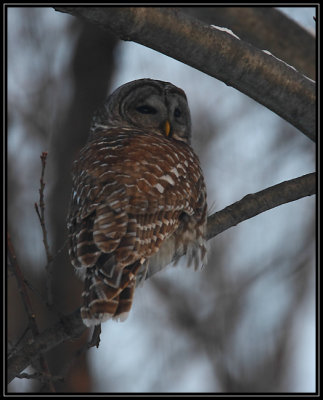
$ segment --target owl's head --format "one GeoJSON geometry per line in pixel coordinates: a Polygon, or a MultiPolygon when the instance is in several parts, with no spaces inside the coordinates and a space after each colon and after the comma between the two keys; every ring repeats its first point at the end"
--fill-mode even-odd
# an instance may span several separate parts
{"type": "Polygon", "coordinates": [[[97,112],[94,117],[91,129],[92,132],[102,129],[113,127],[124,127],[148,130],[154,133],[165,136],[171,140],[179,140],[190,144],[191,134],[191,121],[189,109],[186,96],[184,91],[168,82],[150,79],[140,79],[125,84],[121,86],[112,93],[101,108],[97,112]]]}

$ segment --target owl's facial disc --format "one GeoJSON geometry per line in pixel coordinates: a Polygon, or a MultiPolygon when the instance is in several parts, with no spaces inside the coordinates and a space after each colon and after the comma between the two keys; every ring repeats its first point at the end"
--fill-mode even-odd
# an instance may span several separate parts
{"type": "Polygon", "coordinates": [[[123,115],[131,125],[140,128],[150,129],[158,132],[164,136],[189,143],[191,126],[190,116],[188,106],[185,97],[175,91],[170,91],[162,90],[149,86],[136,91],[136,96],[130,95],[125,103],[123,110],[123,115]]]}

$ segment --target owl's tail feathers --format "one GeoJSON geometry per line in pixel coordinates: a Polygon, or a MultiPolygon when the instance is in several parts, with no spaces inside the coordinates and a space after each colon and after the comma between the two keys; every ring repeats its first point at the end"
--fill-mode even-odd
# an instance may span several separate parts
{"type": "Polygon", "coordinates": [[[93,325],[97,325],[107,320],[113,316],[118,306],[118,296],[113,296],[114,293],[111,293],[111,288],[98,276],[97,276],[89,269],[85,279],[85,286],[82,294],[83,300],[83,305],[81,309],[81,316],[85,325],[89,327],[93,325]]]}
{"type": "Polygon", "coordinates": [[[119,287],[114,287],[109,284],[105,276],[95,267],[88,269],[85,281],[85,288],[82,294],[83,300],[83,305],[81,309],[81,314],[83,321],[86,326],[90,326],[97,325],[111,318],[121,321],[126,319],[131,308],[136,284],[136,274],[141,266],[142,265],[141,261],[137,261],[131,265],[124,268],[122,274],[119,287]]]}

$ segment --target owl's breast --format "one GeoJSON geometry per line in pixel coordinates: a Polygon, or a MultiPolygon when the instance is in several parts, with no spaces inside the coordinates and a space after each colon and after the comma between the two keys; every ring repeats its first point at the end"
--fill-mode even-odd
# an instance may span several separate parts
{"type": "MultiPolygon", "coordinates": [[[[182,142],[178,142],[153,133],[128,129],[123,131],[117,130],[111,130],[108,134],[88,143],[83,150],[77,166],[80,172],[73,174],[82,181],[81,191],[88,189],[88,194],[91,199],[91,208],[103,201],[109,201],[110,205],[118,211],[125,209],[132,213],[152,213],[162,209],[169,210],[185,210],[186,214],[193,215],[200,192],[205,192],[203,177],[197,157],[189,146],[182,142]]],[[[77,181],[74,186],[78,188],[77,181]]]]}

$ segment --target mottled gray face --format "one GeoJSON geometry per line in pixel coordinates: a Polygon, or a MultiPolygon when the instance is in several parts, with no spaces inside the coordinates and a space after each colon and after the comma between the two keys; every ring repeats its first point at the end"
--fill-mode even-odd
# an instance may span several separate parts
{"type": "Polygon", "coordinates": [[[191,123],[190,114],[185,93],[180,89],[170,83],[148,79],[142,79],[130,82],[118,88],[108,99],[105,105],[105,111],[96,121],[102,125],[131,127],[154,131],[158,134],[166,135],[170,140],[174,139],[190,143],[191,131],[191,123]]]}

